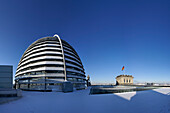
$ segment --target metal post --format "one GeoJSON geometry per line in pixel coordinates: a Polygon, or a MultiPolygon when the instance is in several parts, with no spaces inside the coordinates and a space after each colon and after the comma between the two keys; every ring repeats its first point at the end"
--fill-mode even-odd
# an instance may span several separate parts
{"type": "Polygon", "coordinates": [[[30,89],[30,79],[28,79],[28,89],[30,89]]]}
{"type": "Polygon", "coordinates": [[[45,92],[46,90],[46,77],[44,78],[45,80],[45,92]]]}

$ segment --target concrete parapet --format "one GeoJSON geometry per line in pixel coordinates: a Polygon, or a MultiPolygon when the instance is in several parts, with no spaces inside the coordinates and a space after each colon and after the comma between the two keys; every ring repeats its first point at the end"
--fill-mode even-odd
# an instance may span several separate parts
{"type": "Polygon", "coordinates": [[[22,94],[21,90],[9,89],[0,89],[0,97],[21,97],[22,95],[22,94]]]}
{"type": "Polygon", "coordinates": [[[22,96],[22,91],[21,90],[9,89],[0,89],[0,104],[6,103],[16,100],[20,99],[22,96]]]}
{"type": "Polygon", "coordinates": [[[69,92],[73,92],[73,84],[71,82],[67,81],[66,81],[62,83],[62,90],[64,93],[69,92]]]}

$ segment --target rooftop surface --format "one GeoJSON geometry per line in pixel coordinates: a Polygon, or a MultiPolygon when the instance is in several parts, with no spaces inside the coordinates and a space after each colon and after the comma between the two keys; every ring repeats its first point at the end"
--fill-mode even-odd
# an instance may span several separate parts
{"type": "Polygon", "coordinates": [[[145,91],[133,92],[121,93],[111,94],[93,95],[89,95],[89,89],[76,91],[71,93],[51,92],[29,92],[23,91],[23,96],[21,99],[4,104],[0,105],[0,112],[3,113],[57,113],[114,113],[166,113],[170,113],[170,88],[160,88],[158,89],[151,90],[145,91]]]}

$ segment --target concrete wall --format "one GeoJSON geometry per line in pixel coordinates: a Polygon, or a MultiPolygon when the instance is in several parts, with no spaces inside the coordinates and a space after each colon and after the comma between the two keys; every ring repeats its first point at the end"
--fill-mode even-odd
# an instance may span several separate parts
{"type": "Polygon", "coordinates": [[[13,66],[1,65],[0,66],[0,88],[11,89],[12,89],[13,84],[12,80],[13,82],[13,66]]]}
{"type": "Polygon", "coordinates": [[[67,81],[66,81],[62,83],[62,91],[66,93],[67,92],[72,92],[73,90],[73,84],[71,82],[67,81]]]}

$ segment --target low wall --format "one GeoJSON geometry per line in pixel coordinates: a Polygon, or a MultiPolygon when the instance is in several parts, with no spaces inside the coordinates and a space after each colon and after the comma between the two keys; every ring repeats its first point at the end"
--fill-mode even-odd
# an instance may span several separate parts
{"type": "Polygon", "coordinates": [[[0,89],[0,104],[8,103],[8,102],[20,99],[22,97],[22,93],[21,90],[16,89],[18,90],[12,89],[0,89]]]}
{"type": "Polygon", "coordinates": [[[116,93],[130,92],[135,91],[141,91],[154,89],[157,87],[126,87],[122,88],[124,87],[118,88],[114,87],[116,88],[103,88],[97,87],[99,88],[95,87],[93,89],[93,86],[90,90],[90,94],[101,94],[116,93]]]}
{"type": "Polygon", "coordinates": [[[22,95],[22,94],[21,90],[17,89],[18,90],[14,89],[0,89],[0,97],[21,97],[22,95]]]}

